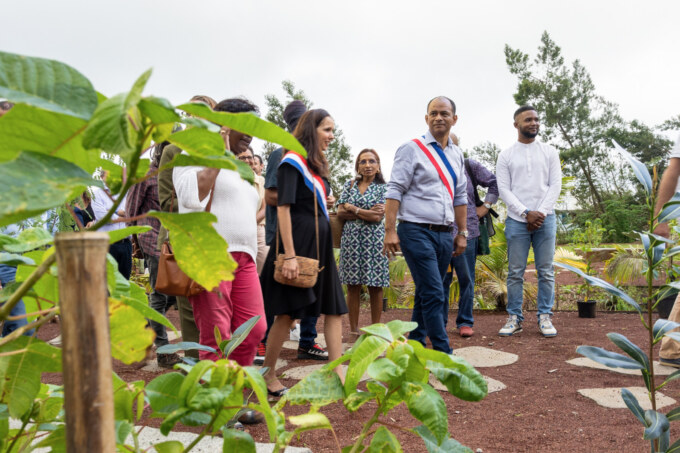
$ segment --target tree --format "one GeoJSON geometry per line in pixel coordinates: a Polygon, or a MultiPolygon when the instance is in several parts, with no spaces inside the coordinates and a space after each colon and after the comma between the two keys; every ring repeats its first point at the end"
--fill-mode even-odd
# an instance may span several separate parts
{"type": "MultiPolygon", "coordinates": [[[[330,144],[326,154],[329,165],[329,179],[334,194],[338,197],[345,182],[351,178],[352,163],[351,148],[345,142],[343,133],[336,122],[335,135],[335,140],[330,144]]],[[[306,105],[308,109],[312,108],[313,104],[303,91],[296,88],[293,82],[285,80],[281,83],[285,94],[285,102],[280,101],[275,95],[271,94],[265,96],[268,111],[265,117],[268,121],[272,122],[285,129],[288,127],[283,118],[283,112],[286,105],[294,100],[300,100],[306,105]]],[[[267,159],[272,151],[279,146],[269,142],[264,145],[264,153],[267,159]]]]}
{"type": "Polygon", "coordinates": [[[473,158],[481,163],[488,169],[495,172],[495,168],[498,156],[501,151],[500,147],[494,143],[490,142],[485,142],[480,145],[474,146],[469,153],[469,157],[473,158]]]}

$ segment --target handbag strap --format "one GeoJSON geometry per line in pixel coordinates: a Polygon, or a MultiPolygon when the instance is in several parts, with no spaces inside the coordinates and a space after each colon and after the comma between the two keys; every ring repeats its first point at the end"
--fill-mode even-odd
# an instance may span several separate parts
{"type": "MultiPolygon", "coordinates": [[[[313,190],[314,198],[314,212],[315,222],[316,244],[316,259],[319,260],[320,258],[319,232],[318,209],[318,200],[316,190],[313,190]]],[[[277,214],[276,239],[276,251],[275,256],[278,257],[279,253],[279,247],[280,231],[279,227],[280,223],[280,218],[277,214]]],[[[292,221],[291,223],[291,229],[292,227],[292,221]]]]}

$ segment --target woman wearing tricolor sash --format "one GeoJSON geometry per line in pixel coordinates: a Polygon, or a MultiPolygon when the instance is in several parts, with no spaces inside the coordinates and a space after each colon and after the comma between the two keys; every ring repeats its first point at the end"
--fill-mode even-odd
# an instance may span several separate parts
{"type": "Polygon", "coordinates": [[[307,112],[301,117],[293,134],[307,151],[307,158],[290,151],[285,154],[277,171],[279,236],[279,252],[284,254],[283,276],[289,279],[297,278],[299,270],[296,257],[300,256],[318,259],[321,270],[314,288],[299,288],[278,283],[274,279],[274,265],[277,247],[271,246],[261,276],[264,300],[267,314],[276,316],[268,337],[266,354],[263,366],[270,368],[265,377],[270,395],[281,396],[287,389],[277,378],[274,369],[284,341],[288,338],[292,320],[325,314],[324,329],[330,362],[341,356],[342,348],[342,315],[348,312],[337,270],[332,247],[332,240],[325,200],[330,192],[328,163],[324,153],[333,139],[334,122],[326,110],[316,109],[307,112]],[[315,193],[316,191],[319,240],[319,256],[317,256],[315,209],[315,193]]]}

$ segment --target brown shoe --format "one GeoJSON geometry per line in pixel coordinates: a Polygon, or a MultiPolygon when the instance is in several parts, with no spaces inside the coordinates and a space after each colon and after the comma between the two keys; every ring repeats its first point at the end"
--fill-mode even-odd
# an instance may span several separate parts
{"type": "Polygon", "coordinates": [[[460,336],[465,338],[470,337],[472,337],[474,333],[473,329],[469,326],[463,326],[459,328],[459,334],[460,336]]]}
{"type": "Polygon", "coordinates": [[[168,368],[172,368],[175,364],[183,362],[180,356],[174,353],[170,354],[157,354],[157,362],[159,367],[168,368]]]}

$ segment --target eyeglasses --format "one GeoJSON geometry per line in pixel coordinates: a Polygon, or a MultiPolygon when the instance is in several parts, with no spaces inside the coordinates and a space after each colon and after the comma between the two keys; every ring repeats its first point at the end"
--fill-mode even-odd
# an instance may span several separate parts
{"type": "Polygon", "coordinates": [[[247,162],[252,162],[254,161],[254,157],[241,154],[242,155],[237,156],[237,157],[240,161],[247,162]]]}
{"type": "Polygon", "coordinates": [[[369,160],[363,159],[365,160],[360,160],[359,163],[360,165],[364,165],[369,164],[373,165],[377,163],[377,161],[373,159],[367,159],[369,160]]]}

